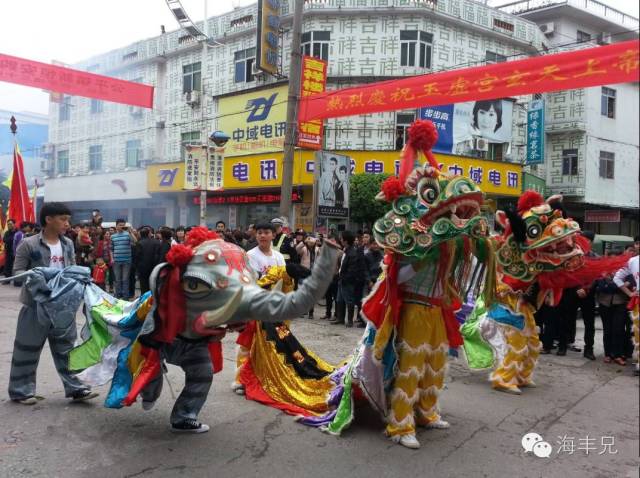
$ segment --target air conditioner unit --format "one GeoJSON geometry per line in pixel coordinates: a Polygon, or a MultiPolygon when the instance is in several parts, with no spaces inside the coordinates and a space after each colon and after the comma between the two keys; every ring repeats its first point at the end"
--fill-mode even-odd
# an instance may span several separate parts
{"type": "Polygon", "coordinates": [[[251,72],[254,77],[262,78],[263,77],[266,75],[265,72],[259,69],[256,63],[253,63],[252,66],[252,70],[251,72]]]}
{"type": "Polygon", "coordinates": [[[473,149],[477,151],[488,151],[489,147],[489,143],[487,139],[483,138],[475,138],[474,141],[474,145],[473,149]]]}
{"type": "Polygon", "coordinates": [[[143,110],[141,107],[131,106],[129,108],[129,112],[131,116],[137,117],[141,117],[143,114],[143,110]]]}
{"type": "Polygon", "coordinates": [[[185,92],[183,96],[184,98],[185,103],[186,103],[191,106],[194,106],[200,103],[200,92],[196,90],[192,90],[194,91],[185,92]]]}
{"type": "Polygon", "coordinates": [[[547,22],[549,23],[544,23],[539,25],[539,29],[546,35],[548,35],[548,36],[553,34],[555,30],[555,26],[554,22],[547,22]]]}
{"type": "Polygon", "coordinates": [[[600,45],[608,45],[612,43],[612,37],[610,33],[608,33],[602,32],[597,35],[597,43],[600,45]]]}

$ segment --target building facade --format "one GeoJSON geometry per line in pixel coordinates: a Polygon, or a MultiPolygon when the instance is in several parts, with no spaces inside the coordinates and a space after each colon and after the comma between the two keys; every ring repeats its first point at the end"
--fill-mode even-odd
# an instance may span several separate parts
{"type": "MultiPolygon", "coordinates": [[[[224,192],[210,192],[207,222],[211,224],[220,219],[243,226],[255,218],[247,216],[247,204],[223,198],[244,195],[251,198],[251,207],[266,218],[276,215],[281,176],[286,88],[291,44],[292,0],[281,2],[279,77],[267,76],[255,70],[257,3],[208,20],[207,30],[214,41],[206,49],[185,31],[175,31],[88,59],[73,67],[155,86],[154,110],[147,110],[78,97],[66,97],[50,106],[50,150],[48,199],[58,199],[75,184],[85,183],[75,211],[84,214],[94,207],[101,208],[106,220],[113,220],[112,215],[126,213],[127,219],[152,218],[146,223],[175,225],[198,223],[198,193],[176,186],[185,170],[178,167],[184,159],[186,144],[199,144],[211,130],[221,130],[232,136],[224,163],[224,192]],[[250,124],[251,109],[247,94],[272,103],[260,112],[269,120],[259,128],[250,124]],[[255,151],[242,143],[263,136],[262,148],[255,151]],[[146,169],[146,181],[140,180],[140,170],[146,169]],[[124,196],[119,196],[123,182],[127,189],[124,196]]],[[[333,89],[406,76],[522,58],[545,48],[546,37],[534,22],[471,0],[331,0],[306,2],[303,17],[302,52],[328,61],[327,89],[333,89]]],[[[406,127],[421,114],[417,109],[328,120],[325,125],[324,150],[340,150],[352,158],[352,173],[394,172],[394,163],[385,155],[396,155],[406,137],[406,127]]],[[[471,142],[458,162],[447,157],[444,163],[457,170],[464,161],[473,160],[462,172],[469,175],[472,167],[481,185],[495,183],[497,197],[518,197],[522,184],[506,173],[521,173],[523,127],[527,98],[509,98],[511,115],[503,121],[512,125],[513,137],[502,145],[476,150],[471,142]],[[489,171],[496,170],[492,163],[509,163],[509,171],[489,177],[489,171]]],[[[295,217],[291,220],[310,228],[312,152],[298,150],[294,169],[295,217]]]]}
{"type": "MultiPolygon", "coordinates": [[[[544,177],[548,192],[563,194],[571,212],[586,228],[602,234],[638,235],[638,227],[640,173],[639,168],[639,120],[637,108],[640,101],[638,82],[571,90],[545,94],[545,164],[533,168],[535,173],[544,177]],[[595,218],[604,222],[589,222],[595,218]]],[[[503,7],[506,11],[535,22],[545,34],[551,46],[575,49],[607,44],[638,38],[639,20],[594,0],[518,1],[503,7]]]]}

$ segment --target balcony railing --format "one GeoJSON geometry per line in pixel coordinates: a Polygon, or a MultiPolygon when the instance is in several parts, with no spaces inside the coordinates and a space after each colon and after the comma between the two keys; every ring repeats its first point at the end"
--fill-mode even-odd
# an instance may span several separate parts
{"type": "Polygon", "coordinates": [[[549,7],[565,5],[574,7],[596,15],[623,26],[630,30],[639,28],[639,19],[609,6],[596,0],[520,0],[508,3],[496,7],[505,12],[516,15],[525,13],[549,7]]]}

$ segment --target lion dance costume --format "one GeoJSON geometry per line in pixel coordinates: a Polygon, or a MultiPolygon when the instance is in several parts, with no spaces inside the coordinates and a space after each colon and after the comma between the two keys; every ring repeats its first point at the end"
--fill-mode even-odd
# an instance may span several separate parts
{"type": "Polygon", "coordinates": [[[560,196],[554,196],[547,201],[537,192],[527,191],[519,199],[516,211],[509,210],[496,212],[496,221],[501,227],[504,233],[493,238],[496,250],[497,274],[496,300],[492,305],[481,299],[477,302],[475,308],[461,330],[464,337],[464,347],[468,363],[472,369],[495,368],[490,375],[491,384],[497,390],[521,395],[521,387],[534,386],[533,375],[541,346],[534,317],[535,311],[546,301],[554,306],[558,303],[565,288],[589,285],[603,273],[617,270],[627,258],[615,258],[597,259],[585,256],[590,247],[588,241],[581,236],[578,223],[564,216],[560,196]]]}
{"type": "Polygon", "coordinates": [[[403,152],[399,177],[387,178],[377,198],[391,203],[391,210],[374,224],[374,238],[385,250],[382,274],[371,293],[364,301],[362,314],[367,324],[362,340],[352,357],[331,375],[334,386],[328,398],[329,411],[321,416],[300,418],[301,423],[320,428],[330,433],[340,434],[354,419],[354,399],[364,397],[386,420],[386,433],[393,441],[410,448],[419,448],[415,427],[448,428],[448,423],[441,419],[438,397],[444,383],[450,349],[459,347],[462,342],[454,312],[460,307],[460,297],[468,292],[466,284],[485,282],[488,296],[493,289],[494,256],[488,241],[488,223],[480,214],[484,194],[467,178],[444,174],[430,151],[438,136],[435,128],[430,121],[416,121],[409,130],[410,141],[403,152]],[[426,162],[418,162],[420,153],[425,156],[426,162]]]}

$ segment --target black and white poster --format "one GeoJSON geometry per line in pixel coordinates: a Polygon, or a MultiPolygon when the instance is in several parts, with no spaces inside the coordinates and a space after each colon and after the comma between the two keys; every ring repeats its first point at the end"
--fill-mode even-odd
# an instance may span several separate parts
{"type": "Polygon", "coordinates": [[[350,157],[325,151],[321,151],[316,154],[319,170],[319,177],[317,185],[317,191],[318,217],[332,217],[347,218],[349,215],[349,190],[350,168],[350,157]]]}

